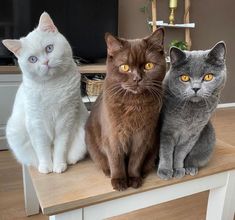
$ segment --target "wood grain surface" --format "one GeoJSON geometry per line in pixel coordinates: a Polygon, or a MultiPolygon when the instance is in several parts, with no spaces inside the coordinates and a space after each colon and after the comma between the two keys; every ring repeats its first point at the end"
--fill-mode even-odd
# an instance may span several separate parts
{"type": "Polygon", "coordinates": [[[228,170],[235,169],[235,148],[230,145],[218,140],[212,159],[207,166],[201,169],[196,177],[186,176],[181,179],[174,179],[167,181],[162,180],[157,177],[156,172],[153,172],[146,178],[142,187],[138,189],[134,189],[130,188],[125,191],[121,192],[114,191],[111,186],[109,178],[105,177],[101,170],[97,169],[92,161],[88,159],[70,167],[64,174],[58,174],[52,173],[47,175],[39,173],[36,169],[32,168],[29,170],[36,190],[43,213],[47,215],[54,214],[75,208],[79,208],[95,204],[101,202],[130,195],[133,194],[171,185],[177,183],[214,174],[228,170]]]}

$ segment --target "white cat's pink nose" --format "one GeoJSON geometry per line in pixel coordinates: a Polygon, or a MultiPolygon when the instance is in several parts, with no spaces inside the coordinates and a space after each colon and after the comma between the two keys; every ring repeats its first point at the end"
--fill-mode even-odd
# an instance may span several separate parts
{"type": "Polygon", "coordinates": [[[47,60],[43,62],[43,65],[48,65],[49,61],[50,60],[47,60]]]}

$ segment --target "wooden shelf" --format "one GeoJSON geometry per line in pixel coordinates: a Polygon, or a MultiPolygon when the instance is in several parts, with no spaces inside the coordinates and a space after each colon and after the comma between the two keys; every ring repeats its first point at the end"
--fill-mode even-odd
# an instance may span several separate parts
{"type": "Polygon", "coordinates": [[[0,66],[0,74],[20,74],[21,72],[20,68],[16,66],[0,66]]]}
{"type": "Polygon", "coordinates": [[[98,96],[84,96],[83,95],[82,100],[84,103],[95,102],[98,96]]]}
{"type": "MultiPolygon", "coordinates": [[[[106,65],[104,64],[87,64],[89,65],[84,65],[78,66],[78,68],[81,74],[92,73],[106,73],[106,65]]],[[[19,67],[17,66],[0,66],[0,74],[21,74],[21,71],[19,67]]]]}
{"type": "MultiPolygon", "coordinates": [[[[180,24],[176,24],[172,25],[167,23],[165,23],[162,21],[156,21],[156,25],[159,27],[175,28],[195,28],[195,23],[190,23],[180,24]]],[[[151,25],[153,25],[153,22],[151,21],[147,22],[151,25]]]]}
{"type": "Polygon", "coordinates": [[[90,73],[106,73],[106,65],[104,64],[87,64],[89,65],[84,65],[78,66],[78,68],[81,74],[90,73]]]}

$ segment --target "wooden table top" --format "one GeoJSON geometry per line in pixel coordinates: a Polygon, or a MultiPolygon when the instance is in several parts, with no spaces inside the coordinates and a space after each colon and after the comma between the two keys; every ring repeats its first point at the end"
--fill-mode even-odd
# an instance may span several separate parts
{"type": "MultiPolygon", "coordinates": [[[[106,65],[104,64],[86,64],[88,65],[84,65],[78,66],[78,68],[81,74],[90,73],[106,73],[106,65]]],[[[0,74],[21,74],[21,71],[19,67],[17,66],[0,66],[0,74]]]]}
{"type": "Polygon", "coordinates": [[[110,182],[110,178],[105,177],[103,173],[95,167],[94,163],[89,159],[82,161],[75,165],[69,167],[65,173],[59,174],[53,173],[45,175],[46,174],[40,174],[34,167],[29,169],[43,213],[47,215],[51,215],[77,208],[85,207],[91,205],[117,198],[166,186],[214,174],[233,169],[235,169],[235,148],[231,145],[218,140],[212,159],[206,167],[199,170],[199,174],[193,177],[187,176],[181,179],[174,179],[167,181],[162,180],[157,177],[156,171],[151,173],[144,181],[143,186],[138,189],[128,188],[126,191],[120,192],[113,190],[110,182]]]}

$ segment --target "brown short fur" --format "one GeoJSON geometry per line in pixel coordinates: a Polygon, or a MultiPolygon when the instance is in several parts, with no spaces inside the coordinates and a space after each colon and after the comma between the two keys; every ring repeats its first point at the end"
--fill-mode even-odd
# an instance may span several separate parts
{"type": "Polygon", "coordinates": [[[159,134],[157,124],[162,103],[162,90],[161,83],[165,75],[166,67],[163,46],[164,31],[159,29],[148,38],[133,40],[126,40],[114,37],[110,34],[105,35],[108,49],[107,66],[107,73],[102,94],[98,98],[94,105],[91,113],[86,125],[86,142],[90,156],[94,161],[103,171],[107,176],[111,176],[111,182],[114,189],[119,190],[123,190],[130,186],[136,188],[142,185],[142,177],[153,168],[159,145],[159,134]],[[120,71],[120,65],[128,64],[131,70],[128,73],[120,71]],[[149,62],[154,63],[154,68],[149,71],[144,70],[144,65],[149,62]]]}

